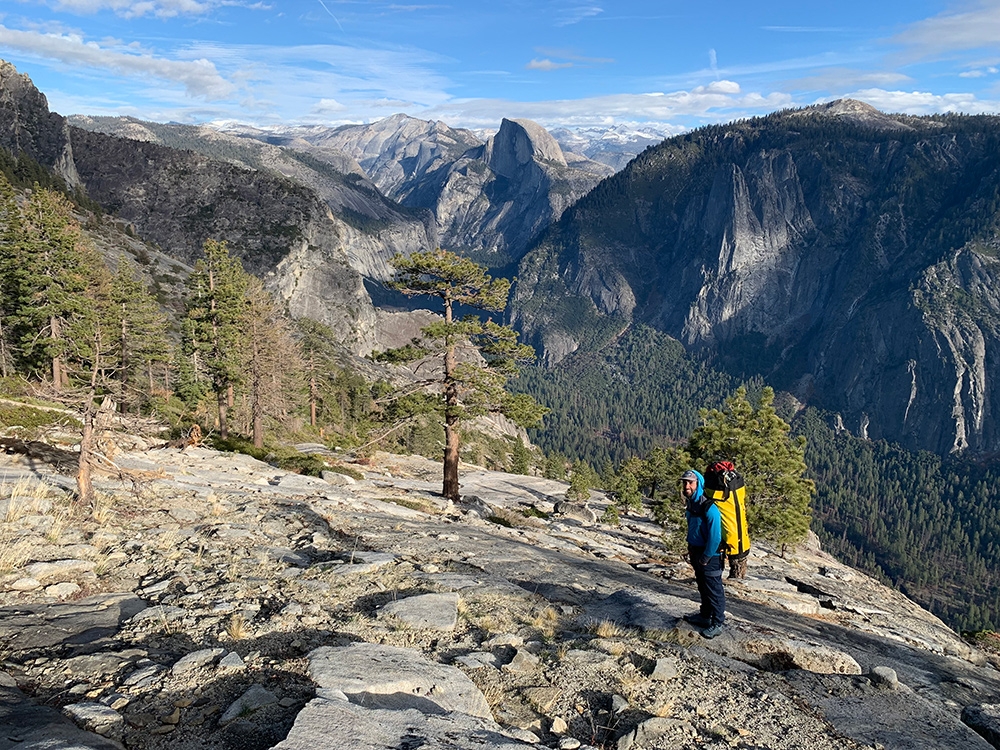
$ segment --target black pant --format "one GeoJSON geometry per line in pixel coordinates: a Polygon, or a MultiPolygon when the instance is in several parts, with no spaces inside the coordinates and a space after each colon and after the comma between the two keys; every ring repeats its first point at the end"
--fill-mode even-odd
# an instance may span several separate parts
{"type": "Polygon", "coordinates": [[[690,560],[694,570],[701,601],[700,614],[713,624],[725,622],[725,593],[722,579],[724,564],[722,556],[718,554],[705,558],[703,548],[689,547],[690,560]]]}

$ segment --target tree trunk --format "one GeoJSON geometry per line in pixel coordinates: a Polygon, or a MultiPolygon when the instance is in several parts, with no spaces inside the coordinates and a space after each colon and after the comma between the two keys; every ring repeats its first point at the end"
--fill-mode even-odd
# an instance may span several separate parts
{"type": "Polygon", "coordinates": [[[452,415],[447,415],[445,425],[445,450],[444,461],[443,494],[444,498],[451,502],[458,502],[460,498],[459,487],[459,437],[457,429],[457,418],[452,415]]]}
{"type": "Polygon", "coordinates": [[[124,301],[121,306],[122,310],[120,335],[119,344],[119,367],[118,378],[120,390],[119,407],[120,412],[124,414],[128,412],[127,383],[128,379],[129,351],[128,329],[126,319],[126,306],[124,301]]]}
{"type": "MultiPolygon", "coordinates": [[[[445,374],[445,444],[443,474],[443,497],[453,503],[459,501],[459,438],[457,427],[458,387],[454,380],[456,361],[454,344],[450,340],[446,347],[444,360],[445,374]]],[[[452,323],[452,308],[450,299],[445,298],[445,320],[448,324],[452,323]]]]}
{"type": "Polygon", "coordinates": [[[317,423],[317,409],[318,387],[315,375],[315,362],[311,355],[309,367],[310,375],[309,387],[310,401],[310,426],[315,427],[317,423]]]}
{"type": "Polygon", "coordinates": [[[82,504],[90,504],[93,500],[93,489],[91,475],[91,457],[93,453],[94,435],[94,399],[96,395],[96,388],[91,386],[87,398],[80,448],[77,479],[78,501],[82,504]]]}
{"type": "Polygon", "coordinates": [[[93,489],[91,475],[94,446],[95,418],[94,400],[96,396],[96,384],[100,370],[101,340],[100,334],[98,329],[95,346],[89,389],[85,408],[84,423],[81,438],[77,479],[78,499],[81,504],[91,504],[93,500],[93,489]]]}
{"type": "Polygon", "coordinates": [[[219,386],[216,391],[217,395],[219,426],[219,434],[221,440],[228,440],[228,399],[227,388],[224,386],[219,386]]]}
{"type": "Polygon", "coordinates": [[[0,318],[0,377],[6,378],[9,374],[8,369],[8,354],[6,346],[6,342],[2,322],[2,318],[0,318]]]}
{"type": "MultiPolygon", "coordinates": [[[[62,375],[62,362],[60,356],[56,355],[52,359],[52,379],[53,385],[56,390],[61,390],[63,382],[62,375]]],[[[58,340],[60,333],[59,322],[57,318],[51,316],[50,321],[50,327],[51,335],[54,340],[58,340]]]]}
{"type": "Polygon", "coordinates": [[[264,409],[263,400],[263,390],[264,386],[262,374],[262,364],[260,360],[262,356],[259,334],[256,319],[254,319],[252,333],[252,357],[250,365],[252,381],[252,400],[251,405],[253,444],[255,448],[262,449],[264,444],[263,423],[263,413],[264,409]]]}

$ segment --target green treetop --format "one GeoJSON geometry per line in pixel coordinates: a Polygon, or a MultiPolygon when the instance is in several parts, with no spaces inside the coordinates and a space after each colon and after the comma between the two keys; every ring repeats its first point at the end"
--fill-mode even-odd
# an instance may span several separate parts
{"type": "Polygon", "coordinates": [[[0,236],[5,251],[0,258],[0,276],[3,280],[4,325],[8,332],[19,365],[40,375],[48,370],[56,390],[69,384],[68,359],[86,356],[95,312],[90,296],[106,270],[98,254],[83,242],[80,230],[72,214],[72,207],[61,194],[36,187],[23,205],[18,206],[7,188],[1,191],[3,227],[0,236]]]}

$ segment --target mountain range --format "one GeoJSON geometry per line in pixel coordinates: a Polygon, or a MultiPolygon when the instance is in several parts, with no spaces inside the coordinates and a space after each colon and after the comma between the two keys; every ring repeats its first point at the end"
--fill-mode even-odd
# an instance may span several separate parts
{"type": "Polygon", "coordinates": [[[1000,448],[994,410],[997,399],[997,210],[1000,205],[1000,120],[987,116],[894,117],[849,100],[694,131],[649,147],[620,171],[563,148],[552,134],[531,121],[507,119],[484,141],[478,133],[400,115],[366,125],[262,130],[147,123],[128,118],[62,117],[48,111],[43,95],[6,63],[1,69],[0,144],[50,167],[171,257],[191,265],[206,237],[227,239],[248,270],[265,276],[295,315],[314,317],[334,327],[357,354],[378,347],[385,314],[377,311],[370,294],[387,275],[390,255],[443,246],[516,276],[512,319],[550,367],[574,352],[601,349],[634,324],[650,325],[733,373],[762,376],[806,404],[828,409],[851,433],[937,452],[989,453],[1000,448]]]}
{"type": "Polygon", "coordinates": [[[853,434],[944,454],[994,452],[1000,445],[997,427],[1000,281],[998,208],[1000,204],[1000,119],[990,116],[891,117],[861,103],[848,100],[707,128],[667,140],[645,152],[566,211],[521,262],[514,302],[515,321],[550,366],[579,349],[599,349],[638,322],[667,333],[730,371],[761,376],[805,403],[835,412],[853,434]]]}

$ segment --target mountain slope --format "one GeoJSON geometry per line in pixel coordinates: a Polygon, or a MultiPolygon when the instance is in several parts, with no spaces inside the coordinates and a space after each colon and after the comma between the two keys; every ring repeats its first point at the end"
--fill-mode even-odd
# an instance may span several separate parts
{"type": "Polygon", "coordinates": [[[470,131],[451,128],[440,122],[424,121],[401,114],[369,124],[344,126],[333,129],[300,128],[270,132],[234,129],[238,132],[291,147],[301,142],[347,154],[356,160],[383,194],[412,209],[430,209],[436,218],[439,244],[497,269],[518,260],[532,241],[563,211],[613,170],[605,165],[575,154],[564,154],[558,143],[544,128],[528,120],[503,120],[499,131],[484,141],[470,131]]]}
{"type": "Polygon", "coordinates": [[[716,357],[718,362],[744,374],[761,373],[778,387],[792,390],[802,401],[841,413],[851,431],[941,453],[958,450],[989,451],[1000,447],[994,412],[997,377],[1000,263],[996,257],[1000,195],[1000,119],[989,117],[889,117],[856,102],[840,102],[733,124],[709,127],[668,141],[644,153],[570,209],[522,261],[515,298],[516,320],[550,364],[581,347],[593,347],[635,322],[646,323],[716,357]]]}

